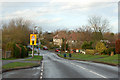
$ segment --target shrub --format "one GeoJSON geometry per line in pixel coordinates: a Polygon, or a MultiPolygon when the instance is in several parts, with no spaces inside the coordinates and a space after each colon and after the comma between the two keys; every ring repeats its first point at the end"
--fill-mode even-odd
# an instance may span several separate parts
{"type": "Polygon", "coordinates": [[[25,46],[24,45],[25,51],[25,57],[29,56],[28,55],[28,53],[29,49],[25,46]]]}
{"type": "Polygon", "coordinates": [[[95,52],[95,50],[91,49],[87,49],[85,50],[86,54],[94,54],[95,52]]]}
{"type": "Polygon", "coordinates": [[[28,53],[27,48],[25,46],[21,45],[20,44],[21,50],[21,58],[27,57],[28,53]]]}
{"type": "Polygon", "coordinates": [[[107,49],[104,43],[100,42],[99,41],[96,45],[96,50],[101,53],[105,50],[107,49]]]}
{"type": "Polygon", "coordinates": [[[82,49],[93,49],[92,44],[94,43],[92,42],[87,42],[85,41],[82,45],[82,49]]]}
{"type": "Polygon", "coordinates": [[[6,48],[7,51],[11,51],[11,57],[13,57],[14,51],[14,47],[15,43],[13,42],[8,42],[6,48]]]}
{"type": "Polygon", "coordinates": [[[115,47],[116,49],[115,50],[117,54],[120,54],[120,39],[118,39],[117,41],[116,39],[116,43],[115,47]]]}
{"type": "Polygon", "coordinates": [[[19,45],[18,44],[14,44],[14,52],[13,57],[18,58],[22,57],[21,56],[21,49],[19,45]]]}
{"type": "Polygon", "coordinates": [[[110,55],[112,51],[113,52],[114,52],[115,55],[115,48],[111,48],[113,47],[109,48],[103,51],[102,53],[110,55]]]}

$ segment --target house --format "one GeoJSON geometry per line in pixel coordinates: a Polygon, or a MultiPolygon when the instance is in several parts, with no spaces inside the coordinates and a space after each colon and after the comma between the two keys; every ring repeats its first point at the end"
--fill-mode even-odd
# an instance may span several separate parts
{"type": "Polygon", "coordinates": [[[56,45],[61,46],[63,41],[62,42],[63,37],[64,39],[68,36],[67,35],[65,31],[61,31],[59,32],[53,37],[53,41],[54,45],[56,45]]]}
{"type": "Polygon", "coordinates": [[[77,42],[78,38],[78,34],[76,32],[72,31],[73,32],[70,32],[68,36],[67,41],[69,43],[75,44],[77,42]]]}
{"type": "Polygon", "coordinates": [[[76,45],[78,36],[79,36],[76,32],[72,31],[67,32],[63,31],[58,32],[53,38],[53,41],[54,45],[57,45],[61,46],[62,45],[63,39],[62,39],[63,37],[66,41],[66,45],[68,42],[69,46],[71,46],[76,45]]]}

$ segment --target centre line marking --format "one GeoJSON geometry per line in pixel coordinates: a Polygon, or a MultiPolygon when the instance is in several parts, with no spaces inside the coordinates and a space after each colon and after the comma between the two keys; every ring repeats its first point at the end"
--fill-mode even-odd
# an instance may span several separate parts
{"type": "Polygon", "coordinates": [[[43,74],[44,73],[41,73],[41,77],[43,74]]]}
{"type": "Polygon", "coordinates": [[[106,77],[95,72],[92,71],[88,71],[99,76],[102,76],[100,77],[106,78],[106,77]]]}
{"type": "Polygon", "coordinates": [[[107,78],[106,77],[102,75],[90,70],[78,65],[76,65],[73,63],[71,63],[71,64],[81,68],[86,70],[90,72],[103,78],[107,78]]]}

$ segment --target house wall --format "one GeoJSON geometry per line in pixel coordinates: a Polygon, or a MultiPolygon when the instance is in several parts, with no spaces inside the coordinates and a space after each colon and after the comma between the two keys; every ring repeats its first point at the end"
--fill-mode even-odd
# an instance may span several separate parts
{"type": "Polygon", "coordinates": [[[58,45],[61,46],[62,44],[62,39],[53,39],[54,45],[58,45]]]}

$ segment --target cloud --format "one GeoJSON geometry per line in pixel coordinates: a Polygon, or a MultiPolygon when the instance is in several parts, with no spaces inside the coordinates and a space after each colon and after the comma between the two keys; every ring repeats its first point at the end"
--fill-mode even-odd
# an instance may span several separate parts
{"type": "MultiPolygon", "coordinates": [[[[108,1],[108,0],[103,1],[105,0],[100,1],[100,0],[99,1],[95,0],[89,0],[91,1],[87,0],[82,1],[84,0],[77,0],[80,2],[76,2],[76,0],[74,2],[68,1],[70,2],[64,2],[68,0],[63,1],[65,0],[60,1],[60,0],[55,1],[57,0],[51,0],[50,2],[43,5],[44,6],[39,6],[33,9],[15,10],[17,11],[10,13],[9,13],[3,16],[4,19],[8,19],[18,17],[25,17],[29,18],[38,17],[45,15],[50,15],[50,14],[52,15],[62,13],[60,14],[67,12],[76,12],[78,11],[84,13],[82,12],[86,12],[91,9],[95,7],[95,8],[98,7],[106,7],[106,6],[111,4],[109,3],[98,3],[99,2],[104,2],[108,1]]],[[[115,2],[115,0],[113,1],[114,0],[109,0],[109,1],[110,2],[110,1],[113,2],[111,1],[115,2]]],[[[8,2],[8,5],[12,5],[10,4],[15,5],[12,3],[9,4],[8,2]]],[[[19,5],[22,4],[23,6],[23,3],[19,3],[19,5]]],[[[7,2],[6,5],[7,7],[7,2]]],[[[24,4],[25,6],[25,3],[24,4]]]]}
{"type": "MultiPolygon", "coordinates": [[[[8,20],[12,18],[22,17],[27,19],[34,20],[35,23],[36,21],[36,24],[42,24],[50,26],[52,25],[53,26],[63,25],[64,27],[64,25],[69,26],[69,24],[76,26],[76,24],[80,24],[80,20],[84,20],[86,17],[90,15],[97,14],[97,12],[97,11],[94,10],[100,10],[102,11],[98,11],[98,14],[100,12],[101,15],[99,15],[104,17],[109,16],[110,20],[112,16],[108,15],[106,15],[110,12],[107,13],[106,10],[104,13],[104,9],[107,8],[108,8],[108,11],[112,7],[116,7],[112,5],[115,4],[117,5],[117,1],[119,0],[50,0],[49,2],[45,3],[40,2],[39,4],[37,3],[35,3],[28,5],[28,3],[24,3],[24,6],[23,3],[18,3],[20,4],[17,6],[18,5],[16,3],[12,3],[12,4],[6,3],[5,7],[9,6],[8,7],[12,8],[15,10],[10,12],[9,12],[10,10],[8,9],[4,9],[4,6],[3,9],[4,10],[5,10],[5,12],[2,17],[4,20],[8,20]],[[18,9],[14,9],[14,7],[16,6],[17,7],[18,7],[18,8],[18,9]],[[20,8],[23,8],[19,10],[19,6],[20,8]],[[104,16],[101,14],[105,14],[104,16]],[[26,7],[29,6],[31,7],[26,7]],[[78,19],[76,18],[79,17],[78,19]],[[23,5],[19,5],[21,4],[23,5]],[[11,5],[15,5],[13,6],[11,5]],[[23,6],[21,7],[20,6],[23,6]],[[80,18],[82,19],[79,19],[80,18]]],[[[83,22],[81,21],[81,25],[84,25],[84,21],[83,22]]],[[[112,23],[114,24],[112,25],[116,27],[116,23],[112,23]]],[[[116,8],[115,11],[117,10],[116,8]]],[[[112,14],[111,12],[110,14],[112,14]]],[[[117,17],[116,15],[115,17],[117,17]]]]}
{"type": "Polygon", "coordinates": [[[94,8],[103,8],[113,6],[113,4],[117,4],[118,0],[71,0],[73,1],[69,0],[71,1],[67,0],[51,0],[50,3],[51,5],[55,7],[57,5],[58,6],[59,4],[59,11],[63,12],[61,11],[68,12],[66,11],[73,12],[78,11],[82,12],[86,12],[94,8]]]}
{"type": "Polygon", "coordinates": [[[118,32],[118,21],[113,21],[115,22],[111,23],[112,26],[111,31],[114,32],[118,32]]]}
{"type": "Polygon", "coordinates": [[[53,3],[58,2],[80,2],[86,4],[88,4],[94,2],[119,2],[119,0],[52,0],[49,2],[53,3]]]}
{"type": "Polygon", "coordinates": [[[43,18],[45,19],[40,19],[40,20],[36,22],[44,24],[48,23],[46,24],[53,23],[63,20],[61,19],[63,18],[57,18],[49,19],[43,18]]]}

